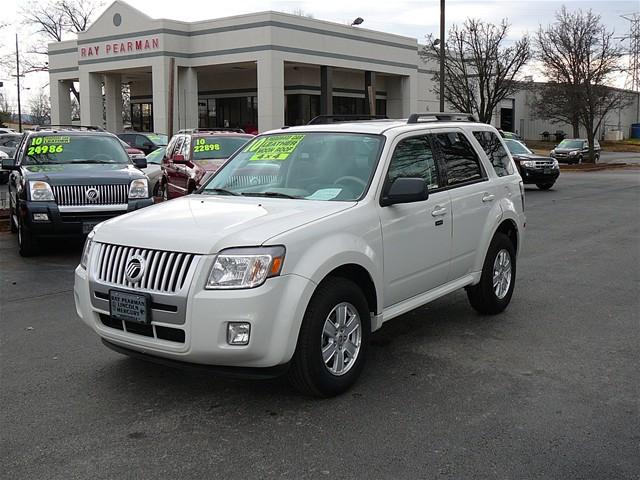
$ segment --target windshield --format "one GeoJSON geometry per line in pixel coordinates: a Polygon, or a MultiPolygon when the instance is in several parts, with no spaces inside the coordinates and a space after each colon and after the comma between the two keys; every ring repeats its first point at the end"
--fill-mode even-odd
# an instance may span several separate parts
{"type": "Polygon", "coordinates": [[[165,150],[166,152],[166,147],[160,147],[147,155],[146,158],[148,163],[159,164],[161,163],[164,156],[165,150]]]}
{"type": "Polygon", "coordinates": [[[504,143],[505,142],[511,154],[516,155],[520,154],[521,155],[530,154],[534,153],[525,146],[525,145],[518,141],[510,139],[504,139],[504,143]]]}
{"type": "Polygon", "coordinates": [[[159,134],[147,134],[148,139],[152,141],[155,145],[160,146],[166,146],[168,143],[168,137],[167,135],[159,134]]]}
{"type": "Polygon", "coordinates": [[[129,157],[117,137],[104,135],[59,135],[39,135],[30,137],[23,163],[25,165],[89,163],[130,164],[129,157]]]}
{"type": "Polygon", "coordinates": [[[319,200],[352,201],[359,199],[366,191],[371,180],[383,143],[383,137],[376,135],[329,133],[300,133],[296,134],[276,134],[257,137],[225,164],[205,187],[201,193],[254,196],[267,196],[319,200]]]}
{"type": "Polygon", "coordinates": [[[224,159],[229,157],[249,140],[250,137],[225,135],[223,136],[200,136],[194,137],[192,142],[193,148],[193,160],[218,159],[224,159]]]}
{"type": "Polygon", "coordinates": [[[564,140],[558,145],[557,149],[558,148],[570,149],[583,148],[583,143],[585,143],[581,140],[564,140]]]}

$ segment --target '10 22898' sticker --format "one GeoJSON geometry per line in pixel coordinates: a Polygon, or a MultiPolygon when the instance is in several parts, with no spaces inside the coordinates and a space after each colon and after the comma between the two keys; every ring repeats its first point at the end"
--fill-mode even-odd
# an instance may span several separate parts
{"type": "Polygon", "coordinates": [[[33,138],[27,152],[27,156],[41,155],[39,154],[62,153],[64,150],[64,144],[70,143],[70,136],[40,136],[33,138]]]}
{"type": "Polygon", "coordinates": [[[219,143],[209,144],[206,143],[206,139],[202,138],[198,139],[197,138],[196,144],[194,147],[194,153],[209,151],[219,151],[221,147],[219,143]]]}
{"type": "Polygon", "coordinates": [[[294,152],[298,145],[304,138],[304,134],[294,134],[292,135],[276,135],[260,138],[247,147],[243,152],[253,152],[253,155],[248,159],[251,161],[286,160],[290,154],[294,152]]]}

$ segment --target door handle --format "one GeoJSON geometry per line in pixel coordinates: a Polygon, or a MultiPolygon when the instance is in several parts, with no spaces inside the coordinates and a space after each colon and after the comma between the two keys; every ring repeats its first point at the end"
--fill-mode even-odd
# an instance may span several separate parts
{"type": "Polygon", "coordinates": [[[439,206],[436,206],[431,213],[432,216],[435,217],[442,216],[446,215],[446,214],[448,210],[447,208],[439,206]]]}
{"type": "Polygon", "coordinates": [[[483,195],[482,200],[484,202],[489,202],[494,200],[495,199],[495,195],[488,193],[485,192],[483,195]]]}

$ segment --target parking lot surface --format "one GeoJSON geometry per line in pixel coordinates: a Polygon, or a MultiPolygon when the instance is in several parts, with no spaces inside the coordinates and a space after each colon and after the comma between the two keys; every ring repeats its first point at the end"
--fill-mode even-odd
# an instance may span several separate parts
{"type": "Polygon", "coordinates": [[[82,242],[52,244],[48,253],[28,260],[18,257],[15,235],[0,232],[0,331],[2,479],[221,478],[453,478],[638,479],[640,474],[640,380],[638,373],[640,326],[640,173],[636,170],[563,174],[552,191],[543,192],[527,186],[527,238],[519,260],[515,294],[507,312],[494,317],[480,317],[469,306],[462,290],[388,323],[374,335],[367,366],[357,386],[340,397],[321,401],[300,396],[282,380],[240,381],[169,368],[130,359],[104,348],[97,336],[76,318],[73,300],[73,271],[80,257],[82,242]]]}

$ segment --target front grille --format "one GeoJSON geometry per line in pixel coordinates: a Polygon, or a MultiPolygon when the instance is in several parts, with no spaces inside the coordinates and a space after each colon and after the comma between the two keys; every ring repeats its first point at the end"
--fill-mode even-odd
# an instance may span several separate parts
{"type": "Polygon", "coordinates": [[[56,185],[52,186],[54,196],[58,205],[65,206],[81,206],[104,205],[119,205],[126,204],[128,200],[128,184],[111,184],[107,185],[56,185]],[[87,195],[88,190],[92,191],[87,195]]]}
{"type": "Polygon", "coordinates": [[[128,333],[179,343],[185,343],[185,331],[181,329],[149,324],[139,324],[132,322],[119,320],[105,314],[99,314],[101,323],[107,327],[127,332],[128,333]]]}
{"type": "Polygon", "coordinates": [[[191,277],[199,256],[194,254],[145,249],[108,244],[96,243],[97,253],[95,257],[97,261],[95,270],[98,281],[102,283],[147,291],[166,293],[174,293],[179,291],[185,286],[187,279],[191,277]],[[125,270],[128,262],[134,255],[144,259],[144,271],[140,280],[133,283],[126,279],[125,270]]]}
{"type": "Polygon", "coordinates": [[[547,168],[551,168],[554,164],[555,163],[551,160],[539,160],[541,161],[536,160],[535,163],[535,167],[533,168],[540,168],[538,169],[547,168]]]}

